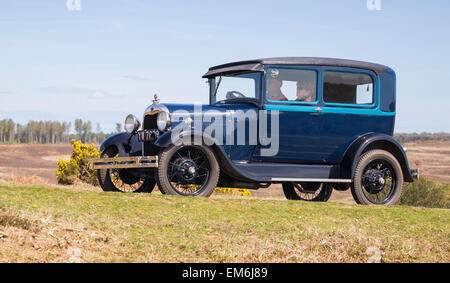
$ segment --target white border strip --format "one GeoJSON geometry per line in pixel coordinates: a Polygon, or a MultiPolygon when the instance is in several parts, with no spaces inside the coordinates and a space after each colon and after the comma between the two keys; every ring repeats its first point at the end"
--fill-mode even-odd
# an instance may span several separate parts
{"type": "Polygon", "coordinates": [[[353,181],[350,179],[323,179],[305,178],[272,178],[271,181],[281,181],[300,182],[318,182],[337,183],[350,183],[353,181]]]}

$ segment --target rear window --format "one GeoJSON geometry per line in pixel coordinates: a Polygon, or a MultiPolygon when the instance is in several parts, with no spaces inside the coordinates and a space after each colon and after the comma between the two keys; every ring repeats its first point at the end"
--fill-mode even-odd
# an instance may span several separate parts
{"type": "Polygon", "coordinates": [[[374,103],[373,86],[373,81],[370,75],[359,73],[337,72],[325,72],[324,77],[323,96],[325,102],[330,103],[354,104],[357,105],[370,105],[374,103]]]}

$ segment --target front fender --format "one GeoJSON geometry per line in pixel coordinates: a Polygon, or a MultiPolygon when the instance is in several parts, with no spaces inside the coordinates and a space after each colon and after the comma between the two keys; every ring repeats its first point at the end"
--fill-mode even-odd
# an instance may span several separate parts
{"type": "Polygon", "coordinates": [[[154,145],[158,147],[162,147],[165,148],[177,144],[181,144],[186,137],[192,137],[191,141],[196,143],[205,144],[211,146],[217,144],[214,138],[199,131],[193,129],[192,131],[186,130],[188,131],[182,131],[178,134],[177,134],[172,137],[172,131],[165,132],[155,140],[154,145]]]}
{"type": "Polygon", "coordinates": [[[162,148],[166,148],[173,145],[183,144],[182,139],[186,137],[191,137],[190,141],[193,142],[203,144],[211,147],[214,151],[217,158],[220,164],[221,170],[233,179],[245,182],[254,182],[251,178],[246,176],[244,172],[240,171],[227,156],[222,145],[216,142],[214,138],[206,134],[196,130],[192,129],[192,131],[183,131],[176,135],[172,139],[172,132],[170,131],[163,133],[159,138],[155,140],[154,145],[162,148]],[[195,140],[196,137],[199,140],[195,140]]]}
{"type": "Polygon", "coordinates": [[[123,132],[111,136],[104,140],[99,149],[101,153],[102,152],[106,149],[112,146],[115,146],[118,150],[120,158],[121,157],[130,156],[130,152],[131,153],[140,149],[138,142],[135,135],[123,132]]]}
{"type": "Polygon", "coordinates": [[[374,149],[382,149],[388,151],[396,157],[402,168],[403,176],[405,182],[412,182],[413,179],[406,154],[401,144],[393,137],[385,134],[374,133],[370,133],[359,137],[350,145],[345,154],[341,164],[344,170],[342,171],[347,173],[347,177],[353,178],[359,159],[364,152],[374,149]]]}

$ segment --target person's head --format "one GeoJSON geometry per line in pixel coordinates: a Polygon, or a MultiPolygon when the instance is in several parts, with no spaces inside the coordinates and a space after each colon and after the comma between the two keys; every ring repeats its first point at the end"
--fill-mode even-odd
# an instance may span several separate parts
{"type": "Polygon", "coordinates": [[[269,77],[268,83],[267,84],[268,92],[271,93],[277,93],[281,90],[282,82],[281,80],[277,78],[269,77]]]}
{"type": "Polygon", "coordinates": [[[311,102],[311,101],[315,100],[315,85],[313,81],[300,81],[298,82],[297,83],[297,97],[298,99],[303,101],[307,101],[311,102]]]}

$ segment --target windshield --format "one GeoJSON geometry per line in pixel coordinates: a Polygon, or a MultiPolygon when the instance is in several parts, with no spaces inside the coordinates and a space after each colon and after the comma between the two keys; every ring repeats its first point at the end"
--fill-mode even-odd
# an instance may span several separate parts
{"type": "Polygon", "coordinates": [[[259,99],[259,95],[260,81],[261,74],[257,72],[250,72],[252,73],[239,74],[235,74],[219,76],[212,79],[211,88],[211,104],[219,102],[224,102],[235,99],[236,100],[244,98],[245,99],[251,99],[255,100],[259,99]]]}

